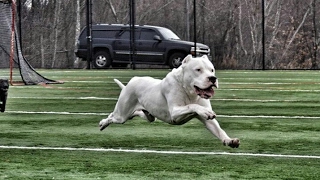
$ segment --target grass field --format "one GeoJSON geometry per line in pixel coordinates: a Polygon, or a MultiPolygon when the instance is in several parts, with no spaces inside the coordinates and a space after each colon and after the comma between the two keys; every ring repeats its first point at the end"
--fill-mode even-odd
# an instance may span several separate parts
{"type": "MultiPolygon", "coordinates": [[[[241,138],[241,144],[238,150],[223,146],[221,142],[210,134],[199,121],[193,120],[183,126],[172,126],[159,121],[152,123],[136,118],[122,125],[113,124],[103,131],[99,131],[98,122],[112,112],[120,90],[113,81],[115,77],[125,83],[133,76],[151,76],[162,79],[169,70],[66,70],[40,70],[39,72],[49,78],[62,81],[66,83],[47,86],[10,86],[6,112],[0,115],[0,179],[71,179],[75,180],[90,179],[130,180],[169,179],[181,180],[192,179],[202,180],[207,179],[269,179],[316,180],[320,179],[320,71],[217,71],[220,88],[216,90],[215,96],[211,99],[213,108],[222,127],[230,136],[241,138]]],[[[0,70],[0,76],[7,76],[8,70],[0,70]]]]}

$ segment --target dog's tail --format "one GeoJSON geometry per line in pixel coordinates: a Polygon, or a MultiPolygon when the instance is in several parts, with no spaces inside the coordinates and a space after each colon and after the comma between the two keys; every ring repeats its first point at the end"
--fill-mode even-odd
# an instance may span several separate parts
{"type": "Polygon", "coordinates": [[[122,89],[126,86],[117,79],[114,79],[114,80],[118,85],[121,89],[122,89]]]}

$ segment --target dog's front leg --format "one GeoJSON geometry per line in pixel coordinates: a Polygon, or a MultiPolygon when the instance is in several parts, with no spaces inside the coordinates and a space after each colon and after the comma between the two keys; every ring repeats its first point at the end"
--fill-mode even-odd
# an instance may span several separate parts
{"type": "Polygon", "coordinates": [[[229,146],[233,148],[238,148],[240,144],[240,140],[237,138],[233,138],[233,139],[229,137],[226,133],[220,126],[216,119],[214,118],[215,119],[205,120],[201,120],[205,125],[208,130],[214,135],[221,140],[223,144],[229,146]]]}
{"type": "Polygon", "coordinates": [[[182,106],[176,106],[172,107],[171,112],[171,119],[173,124],[183,124],[190,120],[191,119],[197,116],[199,116],[203,119],[207,119],[206,120],[215,118],[216,114],[213,111],[206,108],[197,104],[188,104],[190,105],[182,106]]]}

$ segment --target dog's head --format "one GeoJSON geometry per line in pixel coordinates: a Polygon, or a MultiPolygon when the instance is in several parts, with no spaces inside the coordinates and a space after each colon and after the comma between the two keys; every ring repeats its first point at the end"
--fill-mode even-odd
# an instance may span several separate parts
{"type": "Polygon", "coordinates": [[[182,63],[181,68],[183,68],[184,80],[185,85],[189,92],[193,94],[196,94],[202,98],[208,99],[212,97],[214,94],[214,87],[218,89],[218,80],[216,76],[215,75],[215,68],[206,55],[205,55],[201,57],[197,57],[195,58],[190,55],[186,56],[182,63]]]}

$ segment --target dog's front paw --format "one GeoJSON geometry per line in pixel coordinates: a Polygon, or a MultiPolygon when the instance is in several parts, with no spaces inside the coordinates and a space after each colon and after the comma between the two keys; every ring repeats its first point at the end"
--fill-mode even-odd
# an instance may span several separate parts
{"type": "Polygon", "coordinates": [[[228,146],[232,148],[238,148],[240,144],[240,140],[237,138],[232,138],[234,139],[225,140],[223,141],[223,145],[228,146]]]}
{"type": "Polygon", "coordinates": [[[109,124],[108,119],[102,119],[99,123],[100,131],[104,130],[107,126],[108,128],[108,126],[110,123],[109,124]]]}
{"type": "Polygon", "coordinates": [[[211,111],[205,109],[205,110],[198,111],[197,114],[203,118],[203,119],[208,120],[216,118],[216,116],[215,112],[211,111]]]}

